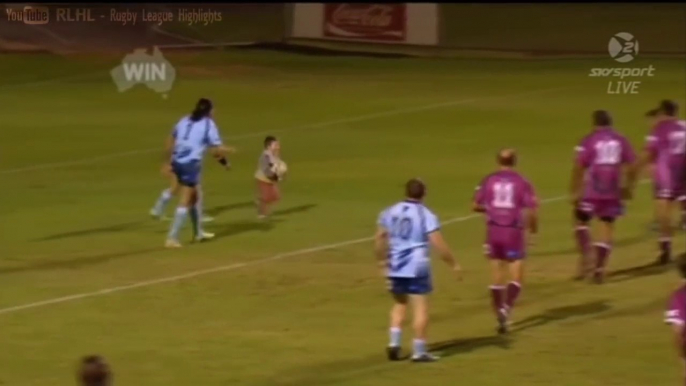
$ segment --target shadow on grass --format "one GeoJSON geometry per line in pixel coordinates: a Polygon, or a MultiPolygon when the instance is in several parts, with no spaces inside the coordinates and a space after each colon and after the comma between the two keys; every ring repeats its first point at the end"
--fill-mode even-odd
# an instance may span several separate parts
{"type": "Polygon", "coordinates": [[[0,275],[29,272],[34,272],[55,270],[64,269],[74,270],[89,266],[105,263],[113,260],[151,253],[163,250],[165,248],[160,247],[156,248],[152,248],[126,251],[91,255],[81,256],[60,260],[39,260],[23,266],[13,267],[0,267],[0,275]]]}
{"type": "MultiPolygon", "coordinates": [[[[279,373],[278,379],[270,378],[261,382],[249,382],[249,384],[257,386],[291,386],[314,385],[320,386],[347,383],[354,384],[354,380],[372,375],[378,377],[386,373],[401,371],[405,368],[403,363],[386,361],[384,350],[380,348],[376,354],[343,360],[298,367],[279,373]]],[[[518,327],[517,331],[521,331],[574,317],[594,315],[607,311],[610,307],[606,301],[595,301],[587,303],[550,309],[541,314],[530,317],[516,323],[518,327]]],[[[494,331],[494,335],[449,340],[433,343],[428,348],[433,352],[437,352],[444,357],[448,357],[460,354],[466,354],[487,347],[492,347],[508,349],[512,340],[512,336],[497,336],[494,331]]],[[[432,364],[419,364],[416,366],[432,366],[432,364]]],[[[405,361],[405,365],[410,365],[405,361]]]]}
{"type": "Polygon", "coordinates": [[[657,298],[634,306],[611,310],[610,312],[599,314],[592,317],[593,320],[603,320],[621,318],[634,318],[638,316],[651,314],[652,315],[660,315],[665,309],[667,305],[667,297],[659,297],[657,298]]]}
{"type": "Polygon", "coordinates": [[[520,332],[575,317],[595,315],[609,311],[611,307],[605,299],[601,301],[596,301],[574,305],[558,307],[549,309],[540,314],[531,316],[513,323],[511,330],[513,333],[520,332]]]}
{"type": "Polygon", "coordinates": [[[147,221],[132,221],[134,222],[129,222],[88,229],[60,233],[36,239],[32,240],[37,242],[58,240],[62,239],[80,237],[97,235],[98,234],[113,233],[133,230],[141,227],[147,221]]]}
{"type": "Polygon", "coordinates": [[[309,211],[317,206],[316,204],[307,204],[284,209],[279,209],[274,211],[273,214],[274,217],[285,216],[309,211]]]}
{"type": "Polygon", "coordinates": [[[233,210],[255,207],[254,201],[247,201],[245,202],[235,203],[231,204],[215,206],[211,208],[205,209],[205,214],[212,216],[218,216],[226,212],[233,210]]]}
{"type": "Polygon", "coordinates": [[[618,270],[609,273],[608,276],[611,282],[621,282],[648,276],[659,275],[670,271],[674,268],[673,264],[662,265],[655,262],[642,265],[618,270]]]}
{"type": "Polygon", "coordinates": [[[284,221],[281,217],[304,212],[316,207],[316,204],[308,204],[284,209],[276,210],[273,214],[270,219],[262,221],[254,220],[242,220],[221,225],[217,225],[215,233],[217,238],[228,237],[249,232],[267,232],[272,230],[275,226],[275,225],[284,221]]]}
{"type": "Polygon", "coordinates": [[[463,354],[478,350],[487,347],[497,347],[503,349],[509,349],[511,341],[505,336],[492,335],[490,336],[486,336],[448,340],[434,343],[428,346],[431,352],[437,352],[442,357],[449,357],[454,355],[463,354]]]}
{"type": "MultiPolygon", "coordinates": [[[[621,239],[613,243],[613,247],[616,248],[626,247],[641,243],[655,236],[653,232],[646,232],[646,233],[634,236],[621,239]]],[[[540,256],[538,257],[563,255],[578,254],[578,249],[574,246],[574,247],[562,249],[546,251],[534,252],[528,254],[531,256],[540,256]]],[[[570,233],[570,242],[574,242],[572,236],[570,233]]]]}

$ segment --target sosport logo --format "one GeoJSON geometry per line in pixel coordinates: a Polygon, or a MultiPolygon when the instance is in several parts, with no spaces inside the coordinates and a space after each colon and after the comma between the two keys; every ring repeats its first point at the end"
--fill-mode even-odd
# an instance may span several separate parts
{"type": "Polygon", "coordinates": [[[612,58],[621,63],[627,63],[633,60],[638,55],[639,49],[639,44],[637,39],[632,34],[625,32],[619,32],[610,38],[608,45],[608,52],[612,58]]]}
{"type": "MultiPolygon", "coordinates": [[[[607,94],[638,94],[643,79],[650,78],[655,76],[655,68],[652,64],[646,67],[603,67],[591,68],[588,77],[605,78],[609,78],[607,85],[607,94]]],[[[608,45],[608,51],[610,55],[616,62],[623,63],[627,63],[633,61],[638,54],[639,50],[638,40],[631,34],[627,32],[620,32],[610,37],[608,45]]]]}
{"type": "Polygon", "coordinates": [[[617,78],[622,79],[629,77],[645,77],[643,76],[654,77],[655,68],[652,64],[647,67],[635,67],[613,68],[592,68],[589,77],[613,77],[617,78]]]}

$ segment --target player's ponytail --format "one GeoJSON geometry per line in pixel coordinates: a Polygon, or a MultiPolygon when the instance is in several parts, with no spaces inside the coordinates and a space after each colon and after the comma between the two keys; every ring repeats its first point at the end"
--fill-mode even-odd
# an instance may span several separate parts
{"type": "Polygon", "coordinates": [[[201,98],[197,103],[194,109],[191,113],[190,119],[193,121],[198,121],[206,117],[211,113],[213,106],[210,100],[205,98],[201,98]]]}

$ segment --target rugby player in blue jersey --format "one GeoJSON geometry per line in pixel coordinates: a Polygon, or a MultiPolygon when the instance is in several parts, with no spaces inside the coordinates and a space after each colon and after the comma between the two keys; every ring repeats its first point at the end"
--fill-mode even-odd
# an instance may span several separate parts
{"type": "Polygon", "coordinates": [[[375,237],[375,250],[379,266],[387,280],[394,302],[390,314],[390,342],[387,350],[388,360],[400,360],[401,332],[408,302],[412,302],[414,331],[413,353],[411,358],[413,362],[433,362],[439,358],[427,352],[426,340],[429,317],[427,296],[432,291],[431,270],[428,247],[432,246],[437,249],[441,257],[459,277],[461,269],[441,235],[438,217],[422,204],[426,190],[424,183],[416,178],[405,183],[406,199],[388,208],[381,213],[378,220],[378,227],[375,237]]]}
{"type": "Polygon", "coordinates": [[[225,157],[234,150],[223,145],[216,125],[212,117],[213,106],[210,100],[204,98],[199,100],[193,112],[179,121],[175,127],[167,145],[166,153],[171,161],[171,169],[181,187],[179,202],[165,245],[170,248],[182,247],[179,241],[179,233],[187,217],[190,216],[196,241],[201,241],[213,238],[214,234],[204,232],[200,220],[201,212],[196,205],[198,201],[198,186],[200,178],[203,155],[208,147],[214,156],[225,161],[221,162],[228,166],[225,157]]]}

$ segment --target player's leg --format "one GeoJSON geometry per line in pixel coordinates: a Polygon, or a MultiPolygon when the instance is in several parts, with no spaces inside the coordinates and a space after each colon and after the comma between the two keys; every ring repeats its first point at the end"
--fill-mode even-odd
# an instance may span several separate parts
{"type": "Polygon", "coordinates": [[[524,263],[522,258],[514,260],[511,260],[508,264],[510,279],[509,283],[507,284],[505,304],[509,316],[510,315],[522,290],[524,263]]]}
{"type": "Polygon", "coordinates": [[[427,333],[429,321],[429,311],[428,296],[432,290],[431,279],[430,276],[411,278],[408,281],[407,293],[413,308],[413,328],[414,332],[412,362],[431,362],[440,359],[429,353],[427,347],[427,333]]]}
{"type": "Polygon", "coordinates": [[[266,183],[262,181],[258,181],[259,187],[258,217],[261,219],[267,218],[270,214],[270,207],[274,204],[280,200],[280,194],[276,183],[266,183]]]}
{"type": "Polygon", "coordinates": [[[499,325],[499,332],[504,333],[505,326],[507,319],[505,305],[506,288],[505,283],[505,276],[503,266],[504,264],[502,260],[491,257],[490,263],[491,277],[491,283],[489,287],[493,312],[499,325]]]}
{"type": "MultiPolygon", "coordinates": [[[[402,327],[405,319],[408,297],[405,293],[392,293],[393,299],[393,304],[390,311],[389,336],[389,343],[387,349],[387,355],[389,360],[395,361],[401,359],[400,355],[401,349],[402,327]]],[[[391,291],[393,291],[392,279],[388,279],[391,281],[391,291]]]]}
{"type": "Polygon", "coordinates": [[[592,244],[592,240],[589,227],[591,218],[592,217],[587,206],[587,204],[582,203],[579,208],[576,208],[574,212],[574,216],[575,238],[579,255],[577,266],[576,280],[582,280],[586,278],[589,272],[592,254],[591,246],[592,244]]]}
{"type": "Polygon", "coordinates": [[[200,172],[200,163],[191,163],[187,164],[176,164],[172,165],[172,169],[180,185],[181,185],[179,203],[167,238],[166,247],[180,247],[179,238],[179,233],[184,224],[190,210],[194,203],[195,197],[195,188],[199,182],[200,172]]]}
{"type": "Polygon", "coordinates": [[[150,212],[151,216],[155,218],[161,218],[163,215],[170,200],[178,193],[180,186],[176,176],[172,172],[169,176],[170,181],[170,185],[168,189],[163,190],[160,196],[153,207],[150,212]]]}
{"type": "Polygon", "coordinates": [[[190,216],[193,224],[194,234],[194,241],[205,241],[214,238],[215,236],[213,233],[205,232],[203,228],[203,222],[202,199],[202,195],[201,186],[199,183],[195,188],[193,198],[192,205],[189,210],[190,216]]]}
{"type": "Polygon", "coordinates": [[[679,227],[682,229],[686,229],[686,196],[682,195],[678,198],[678,201],[680,209],[680,220],[679,227]]]}
{"type": "Polygon", "coordinates": [[[612,250],[614,223],[615,218],[612,216],[601,216],[598,226],[598,233],[597,242],[594,244],[596,256],[593,277],[594,281],[598,284],[603,284],[606,273],[606,268],[608,264],[612,250]]]}
{"type": "Polygon", "coordinates": [[[413,313],[413,328],[414,332],[412,362],[429,362],[437,360],[439,358],[429,353],[427,347],[427,333],[429,321],[429,311],[428,298],[426,294],[412,294],[410,297],[412,303],[413,313]]]}
{"type": "Polygon", "coordinates": [[[256,179],[257,185],[257,196],[256,201],[258,216],[259,219],[263,219],[266,218],[266,210],[267,212],[266,203],[268,191],[267,183],[256,179]]]}
{"type": "Polygon", "coordinates": [[[171,225],[166,244],[167,247],[180,247],[181,245],[179,241],[179,234],[185,222],[193,202],[194,187],[188,186],[181,186],[180,193],[179,204],[176,210],[174,218],[171,225]]]}
{"type": "Polygon", "coordinates": [[[196,188],[196,200],[195,207],[200,219],[203,223],[215,221],[213,217],[205,215],[204,210],[204,192],[200,183],[196,188]]]}
{"type": "Polygon", "coordinates": [[[271,213],[272,208],[281,200],[281,195],[278,183],[275,183],[271,185],[271,200],[270,198],[268,213],[271,213]]]}
{"type": "Polygon", "coordinates": [[[672,236],[671,215],[672,201],[667,198],[658,198],[655,202],[655,206],[659,224],[659,238],[658,242],[660,253],[658,260],[658,263],[663,264],[667,264],[671,259],[671,246],[672,236]]]}

